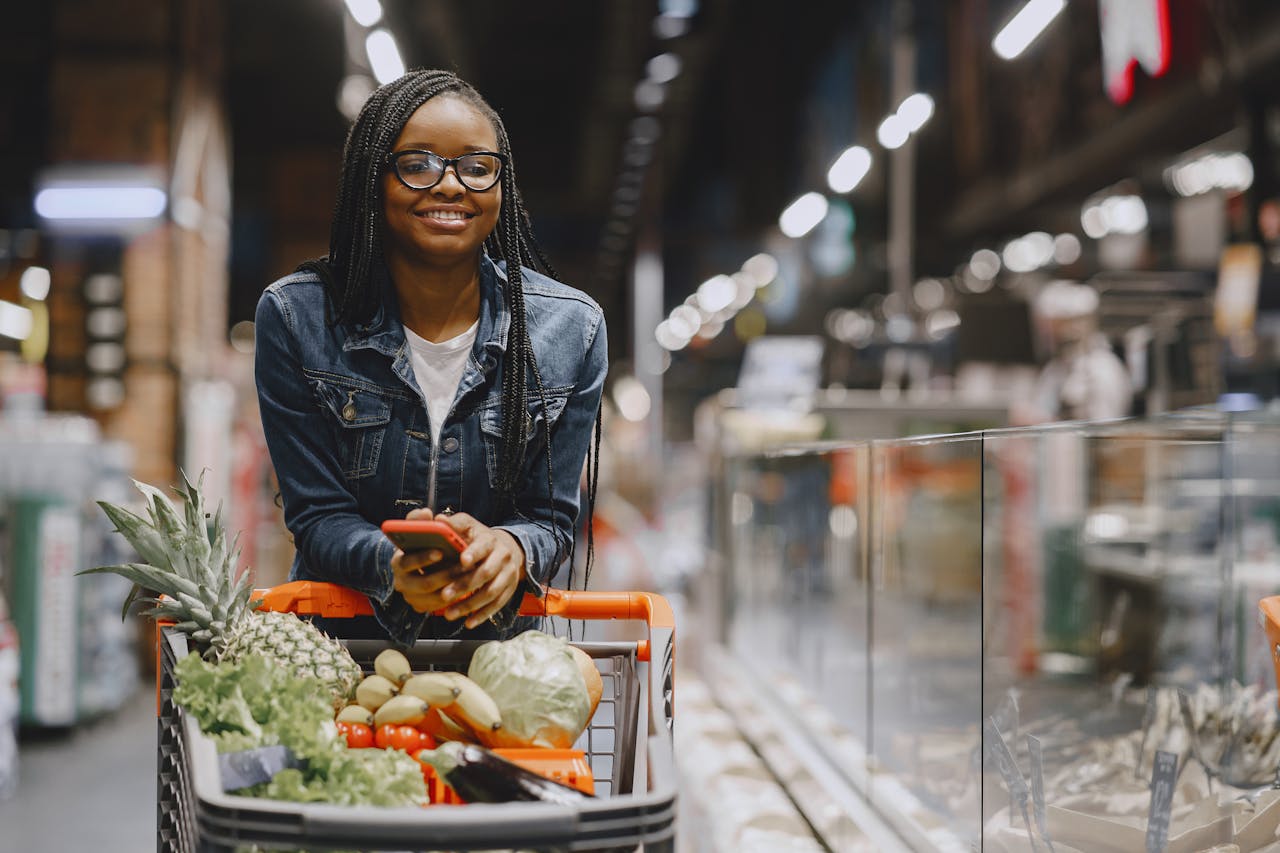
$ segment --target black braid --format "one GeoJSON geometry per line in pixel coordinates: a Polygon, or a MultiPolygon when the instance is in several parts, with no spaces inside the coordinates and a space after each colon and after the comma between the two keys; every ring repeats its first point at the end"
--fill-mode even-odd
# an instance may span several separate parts
{"type": "MultiPolygon", "coordinates": [[[[531,220],[516,183],[516,173],[507,133],[499,115],[474,88],[449,71],[420,69],[378,88],[368,99],[350,129],[344,151],[327,257],[309,261],[298,267],[318,273],[326,288],[330,323],[367,324],[374,319],[384,297],[378,283],[385,268],[382,247],[382,179],[386,157],[409,117],[427,100],[446,93],[466,100],[490,120],[497,135],[499,152],[508,158],[500,178],[503,197],[498,224],[484,245],[492,258],[506,261],[506,294],[511,316],[507,345],[502,367],[502,443],[497,478],[498,505],[501,515],[517,513],[516,497],[523,484],[522,471],[528,434],[528,378],[531,373],[546,421],[547,408],[543,384],[529,337],[522,281],[522,266],[557,276],[533,234],[531,220]]],[[[548,507],[554,512],[550,429],[544,429],[548,507]]],[[[573,584],[573,539],[566,545],[554,528],[550,530],[556,542],[555,567],[567,553],[570,560],[570,588],[573,584]]],[[[588,497],[588,579],[592,558],[595,482],[592,476],[588,497]]],[[[595,443],[588,451],[587,472],[598,471],[600,414],[597,410],[595,443]]]]}

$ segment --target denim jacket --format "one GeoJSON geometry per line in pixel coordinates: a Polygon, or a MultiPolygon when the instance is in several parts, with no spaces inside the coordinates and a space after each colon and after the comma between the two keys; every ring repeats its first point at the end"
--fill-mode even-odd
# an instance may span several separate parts
{"type": "Polygon", "coordinates": [[[514,517],[496,517],[495,484],[501,438],[501,357],[507,346],[510,314],[504,294],[505,264],[482,257],[480,274],[481,304],[476,340],[437,446],[432,443],[425,398],[415,380],[397,302],[389,281],[384,281],[382,307],[368,325],[326,323],[326,293],[317,275],[301,271],[273,283],[262,294],[256,312],[255,373],[264,431],[296,549],[290,579],[331,581],[360,591],[370,598],[378,622],[392,639],[406,645],[418,637],[493,636],[490,624],[467,633],[460,624],[415,611],[393,588],[390,561],[395,549],[378,525],[418,507],[468,512],[484,524],[508,530],[524,549],[527,574],[503,616],[514,613],[524,588],[540,592],[564,557],[578,513],[580,478],[607,371],[607,341],[602,309],[584,293],[530,270],[522,269],[528,332],[543,384],[546,408],[529,379],[529,440],[523,489],[517,496],[514,517]],[[551,429],[553,497],[549,504],[544,433],[551,429]]]}

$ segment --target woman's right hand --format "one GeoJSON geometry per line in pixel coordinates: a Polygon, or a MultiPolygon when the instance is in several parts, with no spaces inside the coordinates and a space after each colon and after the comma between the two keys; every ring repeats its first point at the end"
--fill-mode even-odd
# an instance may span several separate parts
{"type": "MultiPolygon", "coordinates": [[[[391,560],[394,589],[401,594],[409,605],[419,612],[430,613],[442,609],[450,603],[440,595],[440,591],[457,578],[465,574],[467,570],[458,565],[448,568],[436,568],[443,555],[439,548],[406,553],[397,548],[391,560]]],[[[429,520],[434,516],[430,510],[420,509],[410,513],[407,518],[415,520],[429,520]]]]}

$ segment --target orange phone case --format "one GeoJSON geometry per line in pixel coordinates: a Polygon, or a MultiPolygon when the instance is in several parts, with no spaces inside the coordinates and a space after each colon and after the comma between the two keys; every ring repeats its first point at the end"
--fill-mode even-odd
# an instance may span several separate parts
{"type": "Polygon", "coordinates": [[[444,522],[434,520],[387,520],[381,526],[381,531],[405,553],[436,548],[446,553],[443,562],[454,562],[467,546],[466,542],[454,529],[444,522]]]}

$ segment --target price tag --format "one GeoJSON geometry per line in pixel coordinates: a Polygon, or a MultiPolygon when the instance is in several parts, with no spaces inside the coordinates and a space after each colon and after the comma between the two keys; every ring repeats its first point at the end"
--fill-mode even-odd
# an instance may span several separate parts
{"type": "Polygon", "coordinates": [[[1166,847],[1171,815],[1171,809],[1175,783],[1177,777],[1178,755],[1157,749],[1154,758],[1151,785],[1151,797],[1146,840],[1146,853],[1163,853],[1166,847]]]}

